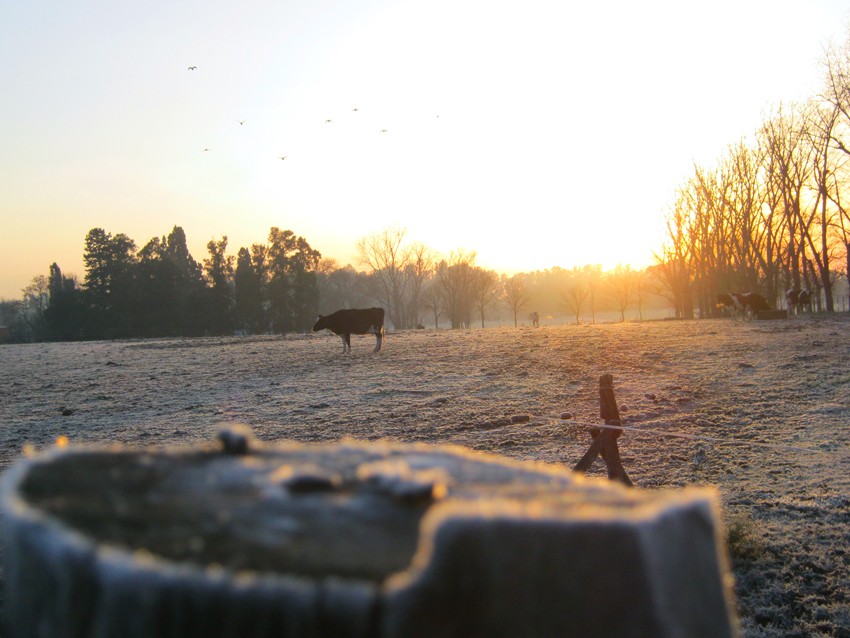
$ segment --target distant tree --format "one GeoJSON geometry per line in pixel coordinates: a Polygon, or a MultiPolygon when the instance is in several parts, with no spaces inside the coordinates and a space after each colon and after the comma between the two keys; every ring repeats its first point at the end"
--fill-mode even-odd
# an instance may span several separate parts
{"type": "Polygon", "coordinates": [[[453,329],[466,328],[470,327],[472,314],[476,253],[459,250],[452,252],[447,260],[441,260],[436,269],[436,279],[445,312],[453,329]]]}
{"type": "Polygon", "coordinates": [[[83,309],[76,279],[72,277],[64,277],[58,265],[54,262],[50,267],[50,272],[48,280],[49,292],[49,303],[44,315],[47,328],[47,338],[54,340],[72,340],[80,337],[83,326],[83,309]]]}
{"type": "Polygon", "coordinates": [[[529,293],[522,274],[517,274],[510,277],[502,275],[502,298],[513,314],[515,327],[518,327],[518,318],[519,310],[526,304],[529,299],[529,293]]]}
{"type": "Polygon", "coordinates": [[[395,328],[408,328],[404,302],[408,277],[405,272],[410,262],[410,250],[405,244],[406,229],[392,227],[380,233],[361,238],[357,243],[357,250],[360,263],[368,269],[376,285],[375,294],[378,301],[386,310],[390,320],[395,328]]]}
{"type": "Polygon", "coordinates": [[[476,267],[473,274],[472,289],[472,300],[478,312],[482,328],[485,328],[485,312],[499,297],[499,275],[494,271],[476,267]]]}
{"type": "Polygon", "coordinates": [[[188,249],[185,233],[181,227],[175,225],[168,236],[152,238],[138,253],[138,265],[136,269],[136,295],[134,301],[136,324],[135,333],[145,336],[200,335],[210,329],[210,313],[207,288],[201,264],[194,260],[188,249]]]}
{"type": "Polygon", "coordinates": [[[441,290],[436,278],[430,280],[423,290],[422,297],[423,308],[428,311],[433,315],[435,330],[439,328],[439,319],[443,312],[444,306],[444,302],[441,290]]]}
{"type": "Polygon", "coordinates": [[[588,265],[583,268],[583,271],[587,286],[591,312],[591,322],[595,325],[595,312],[597,305],[598,296],[601,281],[603,276],[601,265],[588,265]]]}
{"type": "MultiPolygon", "coordinates": [[[[696,266],[694,244],[697,234],[688,212],[688,208],[685,202],[687,195],[680,193],[679,198],[666,220],[667,236],[659,252],[655,254],[655,265],[653,269],[660,286],[659,293],[666,297],[673,305],[676,317],[690,319],[694,317],[692,286],[696,266]]],[[[713,296],[717,295],[716,291],[707,294],[713,296]]]]}
{"type": "Polygon", "coordinates": [[[46,330],[45,313],[49,304],[49,279],[43,275],[34,276],[31,281],[22,291],[23,296],[21,310],[21,318],[26,327],[28,340],[41,340],[45,336],[46,330]]]}
{"type": "Polygon", "coordinates": [[[590,291],[586,275],[581,268],[574,268],[571,272],[563,290],[560,292],[560,297],[565,307],[575,316],[576,324],[580,324],[580,320],[583,307],[590,295],[590,291]]]}
{"type": "Polygon", "coordinates": [[[148,337],[175,335],[174,309],[176,304],[176,293],[170,268],[165,256],[167,241],[165,236],[161,238],[155,237],[148,241],[137,254],[138,262],[136,269],[136,296],[134,300],[135,334],[148,337]]]}
{"type": "Polygon", "coordinates": [[[299,265],[294,268],[291,275],[292,287],[292,329],[302,332],[310,331],[317,318],[320,298],[316,271],[299,265]]]}
{"type": "Polygon", "coordinates": [[[608,294],[615,307],[619,312],[621,317],[621,321],[625,322],[625,312],[631,304],[636,292],[637,273],[628,266],[619,266],[615,269],[607,274],[606,281],[608,294]]]}
{"type": "Polygon", "coordinates": [[[340,268],[334,259],[323,259],[320,263],[317,273],[317,278],[320,295],[320,303],[319,312],[323,314],[329,314],[339,309],[343,309],[369,306],[374,304],[372,297],[368,294],[369,280],[369,275],[356,271],[350,264],[340,268]]]}
{"type": "Polygon", "coordinates": [[[100,228],[94,228],[89,231],[85,239],[84,260],[86,271],[84,282],[85,296],[91,321],[91,328],[97,336],[126,336],[129,332],[129,324],[131,316],[131,303],[134,293],[133,280],[136,246],[132,239],[123,234],[112,235],[100,228]]]}
{"type": "Polygon", "coordinates": [[[290,229],[282,231],[276,227],[271,228],[266,256],[269,276],[267,288],[272,322],[275,332],[285,332],[293,330],[309,330],[318,311],[319,296],[317,279],[315,273],[321,258],[320,252],[311,248],[309,244],[304,238],[296,236],[290,229]]]}
{"type": "Polygon", "coordinates": [[[201,264],[194,260],[188,249],[186,235],[181,227],[175,225],[166,240],[164,259],[166,263],[166,272],[170,279],[168,283],[172,288],[176,304],[173,317],[175,333],[192,336],[203,334],[209,327],[206,311],[206,285],[203,278],[203,272],[201,264]]]}
{"type": "Polygon", "coordinates": [[[245,332],[255,334],[263,332],[266,326],[264,319],[263,298],[263,283],[261,274],[257,271],[250,250],[243,247],[238,251],[236,268],[234,275],[235,313],[237,325],[245,332]]]}
{"type": "Polygon", "coordinates": [[[24,342],[27,338],[27,328],[23,319],[23,302],[20,300],[0,300],[0,325],[5,329],[0,336],[0,343],[15,342],[24,342]]]}
{"type": "Polygon", "coordinates": [[[220,241],[210,240],[207,245],[210,257],[204,260],[203,269],[209,289],[210,307],[210,329],[217,334],[226,334],[233,331],[234,283],[234,257],[226,255],[227,243],[227,236],[223,236],[220,241]]]}
{"type": "Polygon", "coordinates": [[[432,273],[435,265],[435,258],[433,252],[422,243],[416,242],[410,246],[408,262],[405,268],[406,288],[405,306],[406,310],[405,326],[409,328],[421,324],[420,310],[422,303],[421,297],[424,285],[432,273]]]}

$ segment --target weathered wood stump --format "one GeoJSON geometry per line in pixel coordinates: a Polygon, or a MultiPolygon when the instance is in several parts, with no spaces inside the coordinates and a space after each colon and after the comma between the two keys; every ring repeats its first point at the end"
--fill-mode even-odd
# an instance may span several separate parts
{"type": "Polygon", "coordinates": [[[601,455],[605,463],[609,479],[620,482],[628,486],[633,485],[621,461],[617,441],[622,433],[620,416],[613,390],[613,375],[605,374],[599,377],[600,409],[600,416],[605,422],[605,428],[590,428],[592,441],[591,445],[573,469],[577,472],[586,473],[597,457],[601,455]]]}
{"type": "Polygon", "coordinates": [[[180,637],[351,636],[728,636],[736,634],[726,556],[720,538],[716,494],[710,490],[646,491],[588,479],[550,466],[517,462],[456,448],[382,443],[296,444],[259,445],[238,431],[222,435],[223,449],[151,450],[58,449],[18,463],[3,478],[1,503],[5,536],[6,622],[10,636],[180,637]]]}

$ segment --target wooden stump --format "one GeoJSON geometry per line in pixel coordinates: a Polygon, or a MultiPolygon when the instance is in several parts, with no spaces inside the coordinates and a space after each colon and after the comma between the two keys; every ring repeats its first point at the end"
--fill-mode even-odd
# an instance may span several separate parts
{"type": "Polygon", "coordinates": [[[223,449],[145,450],[64,449],[19,462],[4,476],[0,504],[5,535],[6,619],[9,636],[179,637],[352,636],[362,637],[580,635],[733,636],[736,632],[727,562],[719,528],[718,499],[713,490],[644,491],[577,477],[570,471],[447,447],[369,443],[259,445],[237,432],[222,436],[223,449]]]}
{"type": "Polygon", "coordinates": [[[618,481],[628,486],[633,485],[620,459],[617,440],[622,433],[620,417],[613,390],[613,377],[609,374],[604,374],[599,377],[600,407],[600,416],[605,422],[606,428],[591,428],[590,432],[592,439],[591,446],[576,465],[574,471],[585,473],[592,465],[597,456],[601,455],[606,465],[609,480],[618,481]]]}

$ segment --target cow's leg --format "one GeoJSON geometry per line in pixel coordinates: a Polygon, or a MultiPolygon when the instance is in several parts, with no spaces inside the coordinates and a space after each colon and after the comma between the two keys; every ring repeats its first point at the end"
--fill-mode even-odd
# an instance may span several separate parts
{"type": "Polygon", "coordinates": [[[343,353],[345,353],[350,347],[351,346],[347,343],[349,335],[342,333],[340,336],[342,340],[343,346],[343,353]]]}
{"type": "Polygon", "coordinates": [[[375,326],[370,326],[369,332],[375,335],[376,339],[376,344],[373,352],[379,352],[381,348],[382,344],[383,334],[383,327],[379,328],[375,326]]]}

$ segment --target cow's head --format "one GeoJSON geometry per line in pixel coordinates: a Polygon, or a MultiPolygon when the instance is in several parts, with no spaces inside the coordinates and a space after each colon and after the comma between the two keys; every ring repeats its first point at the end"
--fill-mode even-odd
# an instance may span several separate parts
{"type": "Polygon", "coordinates": [[[322,330],[327,328],[326,321],[326,317],[319,315],[318,319],[312,328],[313,332],[322,330]]]}

